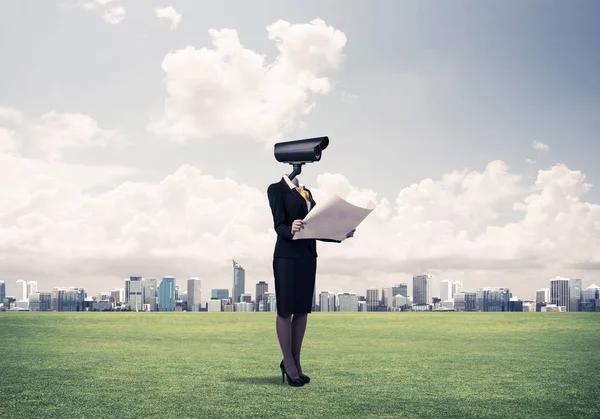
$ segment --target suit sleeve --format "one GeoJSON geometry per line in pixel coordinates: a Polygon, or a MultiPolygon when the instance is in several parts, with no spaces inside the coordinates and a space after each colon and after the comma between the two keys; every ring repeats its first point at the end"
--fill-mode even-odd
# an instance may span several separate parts
{"type": "Polygon", "coordinates": [[[284,204],[283,198],[279,190],[276,189],[275,185],[270,185],[267,191],[270,206],[273,218],[274,226],[277,235],[287,240],[292,240],[293,236],[291,230],[291,224],[287,224],[286,220],[284,204]]]}

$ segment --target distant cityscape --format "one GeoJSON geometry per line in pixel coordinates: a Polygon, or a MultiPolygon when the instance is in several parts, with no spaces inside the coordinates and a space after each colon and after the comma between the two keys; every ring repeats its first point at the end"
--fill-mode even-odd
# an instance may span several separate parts
{"type": "MultiPolygon", "coordinates": [[[[7,297],[5,281],[0,280],[0,311],[71,312],[76,311],[197,312],[276,312],[276,296],[265,281],[256,282],[254,300],[250,293],[246,293],[245,269],[233,259],[233,273],[231,293],[229,289],[210,289],[210,299],[203,299],[201,278],[194,277],[187,279],[184,291],[177,285],[174,276],[163,277],[159,284],[157,279],[134,276],[124,279],[124,287],[90,296],[80,287],[56,287],[48,292],[39,291],[37,281],[16,280],[16,295],[7,297]]],[[[312,309],[316,312],[454,311],[461,312],[560,312],[573,311],[600,312],[600,286],[594,285],[583,288],[583,279],[558,277],[549,280],[549,287],[537,290],[534,299],[518,299],[507,287],[485,287],[472,291],[464,291],[462,281],[441,280],[438,296],[432,294],[432,274],[413,275],[411,296],[408,283],[399,283],[390,287],[367,289],[365,295],[348,292],[314,291],[312,309]]]]}

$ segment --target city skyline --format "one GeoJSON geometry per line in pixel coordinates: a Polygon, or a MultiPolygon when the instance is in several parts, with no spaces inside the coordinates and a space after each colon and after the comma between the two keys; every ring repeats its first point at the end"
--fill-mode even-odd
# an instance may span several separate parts
{"type": "Polygon", "coordinates": [[[299,180],[312,190],[317,205],[335,193],[353,204],[377,206],[351,239],[338,243],[318,243],[318,289],[349,290],[388,286],[422,272],[468,285],[472,288],[506,285],[518,295],[528,295],[557,274],[599,283],[600,213],[600,169],[595,157],[600,154],[600,86],[598,76],[599,2],[557,3],[506,1],[498,4],[412,0],[394,3],[288,2],[263,1],[205,5],[187,0],[175,0],[170,14],[158,16],[148,2],[52,0],[37,3],[35,12],[22,0],[5,0],[0,3],[0,48],[3,52],[3,76],[0,80],[0,280],[37,280],[39,290],[61,285],[65,279],[95,293],[117,286],[128,273],[148,277],[159,272],[179,278],[198,276],[207,290],[229,282],[231,257],[246,267],[246,283],[272,282],[272,258],[275,236],[265,189],[291,169],[273,159],[274,142],[328,135],[331,141],[320,162],[305,166],[299,180]]]}

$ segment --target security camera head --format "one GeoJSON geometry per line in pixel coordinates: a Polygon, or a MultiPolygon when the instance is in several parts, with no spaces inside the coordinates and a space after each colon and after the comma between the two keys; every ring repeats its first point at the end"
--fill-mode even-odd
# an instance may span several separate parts
{"type": "Polygon", "coordinates": [[[292,173],[288,176],[290,180],[293,180],[297,175],[301,173],[301,166],[306,163],[310,163],[321,160],[322,152],[328,146],[329,142],[328,136],[308,139],[282,142],[275,144],[274,151],[275,157],[277,161],[294,165],[292,173]]]}
{"type": "Polygon", "coordinates": [[[275,143],[274,152],[276,160],[283,163],[298,164],[310,163],[321,160],[322,151],[327,148],[329,141],[329,137],[320,137],[316,138],[275,143]]]}

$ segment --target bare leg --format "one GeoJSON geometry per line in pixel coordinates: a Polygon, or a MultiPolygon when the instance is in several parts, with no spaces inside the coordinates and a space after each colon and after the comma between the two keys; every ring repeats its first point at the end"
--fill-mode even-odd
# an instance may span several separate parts
{"type": "Polygon", "coordinates": [[[302,374],[302,370],[300,362],[300,354],[303,340],[307,324],[308,315],[305,313],[301,314],[294,314],[291,327],[292,329],[292,352],[296,368],[299,374],[302,374]]]}
{"type": "Polygon", "coordinates": [[[292,349],[292,316],[284,317],[277,315],[276,320],[276,326],[277,334],[283,357],[283,363],[286,373],[293,379],[298,379],[299,377],[298,371],[295,365],[292,349]]]}

